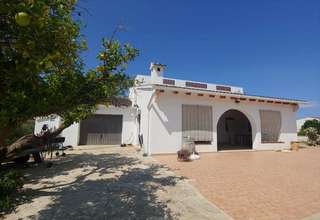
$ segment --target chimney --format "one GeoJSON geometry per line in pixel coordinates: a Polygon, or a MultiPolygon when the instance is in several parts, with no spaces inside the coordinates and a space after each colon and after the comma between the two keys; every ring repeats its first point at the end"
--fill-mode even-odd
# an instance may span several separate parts
{"type": "Polygon", "coordinates": [[[159,77],[163,77],[163,73],[166,66],[166,65],[158,63],[153,63],[152,61],[150,65],[151,77],[153,79],[155,79],[159,77]]]}

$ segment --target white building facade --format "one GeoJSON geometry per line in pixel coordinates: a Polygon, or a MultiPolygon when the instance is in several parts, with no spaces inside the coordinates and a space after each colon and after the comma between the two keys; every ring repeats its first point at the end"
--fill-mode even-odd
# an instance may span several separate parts
{"type": "Polygon", "coordinates": [[[130,89],[129,98],[133,104],[129,107],[122,108],[98,106],[96,113],[100,118],[89,122],[75,124],[65,130],[62,135],[66,137],[66,143],[73,146],[81,144],[93,144],[110,143],[140,145],[146,155],[162,153],[176,153],[186,140],[193,140],[196,144],[196,150],[202,152],[215,152],[223,150],[248,149],[258,150],[281,149],[289,148],[292,141],[297,141],[296,112],[303,101],[290,99],[249,95],[245,94],[243,88],[239,87],[173,79],[164,76],[165,65],[151,63],[150,70],[152,75],[137,75],[136,80],[136,85],[130,89]],[[107,119],[106,115],[119,115],[119,117],[111,116],[107,119]],[[120,124],[110,129],[114,124],[120,124]]]}
{"type": "MultiPolygon", "coordinates": [[[[60,136],[65,137],[64,145],[69,146],[86,145],[107,144],[114,145],[114,143],[118,145],[122,144],[133,145],[138,145],[138,137],[136,124],[136,109],[132,107],[119,107],[111,106],[107,107],[103,105],[98,105],[97,109],[94,116],[101,116],[102,119],[105,116],[110,116],[105,121],[93,120],[93,123],[97,123],[97,129],[95,129],[95,125],[91,126],[96,130],[85,132],[81,131],[84,129],[80,126],[85,122],[75,123],[63,130],[60,136]],[[117,131],[117,133],[120,133],[118,140],[111,141],[103,137],[108,133],[108,129],[98,129],[101,128],[110,128],[110,124],[107,122],[110,117],[114,117],[121,116],[121,131],[117,131]],[[90,134],[93,138],[87,142],[85,140],[90,134]],[[102,136],[101,140],[96,141],[95,135],[100,139],[101,135],[102,136]],[[81,143],[82,139],[85,142],[81,143]]],[[[62,122],[61,117],[55,115],[51,115],[46,118],[37,118],[35,123],[35,127],[34,134],[39,135],[44,124],[48,125],[48,128],[54,130],[60,126],[62,122]]]]}

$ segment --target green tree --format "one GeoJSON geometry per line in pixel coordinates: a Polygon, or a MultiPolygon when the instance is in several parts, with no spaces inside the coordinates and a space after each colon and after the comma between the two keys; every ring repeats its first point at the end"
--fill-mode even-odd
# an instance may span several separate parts
{"type": "Polygon", "coordinates": [[[56,135],[72,123],[80,120],[92,113],[97,103],[109,104],[115,97],[124,93],[134,82],[125,73],[126,67],[129,61],[133,60],[139,52],[128,44],[121,45],[118,41],[104,39],[102,43],[102,49],[97,57],[100,61],[100,65],[95,69],[84,72],[84,65],[80,55],[82,51],[86,49],[86,43],[80,31],[81,23],[76,17],[76,0],[1,0],[0,5],[0,70],[0,159],[26,146],[43,144],[44,139],[29,135],[8,146],[4,144],[6,139],[13,133],[15,129],[28,120],[38,116],[44,116],[55,113],[63,117],[64,123],[58,130],[49,135],[56,135]]]}
{"type": "Polygon", "coordinates": [[[297,133],[301,136],[307,135],[306,134],[306,132],[305,132],[307,128],[315,128],[318,134],[320,134],[320,120],[312,119],[314,120],[309,120],[305,121],[305,122],[302,126],[299,132],[297,133]]]}
{"type": "Polygon", "coordinates": [[[24,123],[15,129],[13,131],[6,139],[5,141],[5,145],[8,145],[16,141],[21,137],[25,135],[33,133],[35,125],[35,120],[30,120],[32,119],[28,120],[24,123]]]}

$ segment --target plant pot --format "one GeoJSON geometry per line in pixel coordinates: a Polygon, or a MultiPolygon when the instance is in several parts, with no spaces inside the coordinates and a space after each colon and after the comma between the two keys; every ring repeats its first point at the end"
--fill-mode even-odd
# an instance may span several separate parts
{"type": "Polygon", "coordinates": [[[294,151],[298,151],[299,149],[299,142],[297,141],[292,141],[291,144],[291,150],[294,151]]]}

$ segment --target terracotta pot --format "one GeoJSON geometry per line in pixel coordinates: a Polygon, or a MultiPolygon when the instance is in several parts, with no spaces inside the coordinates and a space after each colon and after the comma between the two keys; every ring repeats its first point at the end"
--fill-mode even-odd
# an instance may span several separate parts
{"type": "Polygon", "coordinates": [[[299,149],[299,142],[295,141],[292,141],[291,144],[291,150],[296,151],[300,150],[299,149]]]}

